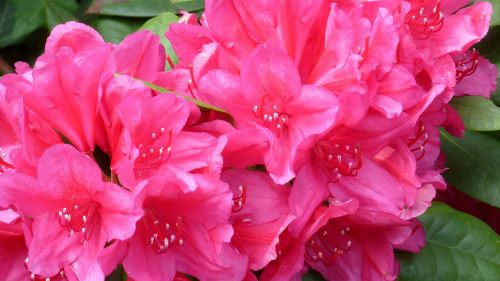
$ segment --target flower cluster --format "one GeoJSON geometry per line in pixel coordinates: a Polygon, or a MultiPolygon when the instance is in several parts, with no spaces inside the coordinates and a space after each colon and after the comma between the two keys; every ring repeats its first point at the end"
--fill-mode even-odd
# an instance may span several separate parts
{"type": "Polygon", "coordinates": [[[121,263],[130,280],[185,280],[184,273],[202,280],[280,280],[298,280],[311,267],[329,280],[395,280],[399,271],[393,248],[416,252],[424,245],[424,233],[417,219],[429,207],[437,189],[444,189],[443,160],[440,154],[439,126],[458,136],[464,131],[460,118],[448,104],[453,96],[474,94],[488,97],[496,86],[496,68],[471,47],[486,35],[492,11],[491,4],[478,2],[467,7],[469,0],[207,0],[202,18],[185,12],[178,23],[172,24],[166,34],[179,59],[176,65],[166,56],[159,37],[147,31],[135,32],[117,45],[106,43],[94,29],[74,21],[55,27],[34,67],[17,62],[16,73],[0,78],[0,280],[102,280],[121,263]]]}

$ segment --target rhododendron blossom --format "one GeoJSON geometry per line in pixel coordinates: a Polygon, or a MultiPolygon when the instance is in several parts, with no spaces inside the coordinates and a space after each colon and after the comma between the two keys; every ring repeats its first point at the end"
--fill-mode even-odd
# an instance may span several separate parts
{"type": "Polygon", "coordinates": [[[0,77],[0,280],[102,280],[119,266],[130,280],[245,280],[300,280],[306,271],[315,270],[328,280],[396,280],[400,271],[394,249],[417,252],[425,245],[425,234],[418,218],[427,211],[438,191],[447,187],[442,174],[446,169],[440,148],[440,127],[459,137],[464,134],[464,123],[449,103],[453,97],[467,95],[489,97],[496,88],[497,68],[474,47],[487,33],[492,11],[490,3],[449,0],[258,0],[254,1],[206,0],[202,17],[181,10],[178,23],[172,23],[160,37],[144,29],[129,35],[119,44],[106,43],[96,30],[82,23],[70,22],[56,26],[48,37],[43,53],[32,66],[17,62],[15,73],[0,77]],[[165,54],[165,39],[175,52],[178,60],[165,54]]]}

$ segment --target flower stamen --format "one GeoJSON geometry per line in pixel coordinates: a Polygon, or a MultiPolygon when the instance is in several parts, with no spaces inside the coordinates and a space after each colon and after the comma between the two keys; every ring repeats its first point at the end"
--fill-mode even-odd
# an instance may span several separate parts
{"type": "Polygon", "coordinates": [[[332,182],[337,182],[343,176],[356,176],[363,163],[363,159],[359,144],[355,145],[355,146],[344,144],[333,143],[327,140],[322,140],[313,148],[318,159],[320,159],[326,174],[332,182]]]}
{"type": "Polygon", "coordinates": [[[455,56],[454,58],[456,69],[456,82],[458,83],[464,78],[473,74],[477,69],[479,61],[479,52],[475,48],[467,51],[462,54],[455,56]]]}
{"type": "Polygon", "coordinates": [[[444,19],[444,15],[441,11],[441,1],[437,0],[431,7],[425,2],[412,8],[406,16],[405,22],[409,30],[412,34],[414,38],[419,39],[425,39],[429,38],[432,34],[439,31],[443,26],[444,19]]]}
{"type": "Polygon", "coordinates": [[[183,246],[184,242],[182,238],[182,233],[183,221],[182,217],[177,217],[176,221],[173,225],[164,220],[151,208],[145,208],[143,218],[141,219],[141,223],[144,233],[144,238],[147,245],[151,246],[156,253],[159,254],[165,253],[170,248],[175,245],[183,246]]]}

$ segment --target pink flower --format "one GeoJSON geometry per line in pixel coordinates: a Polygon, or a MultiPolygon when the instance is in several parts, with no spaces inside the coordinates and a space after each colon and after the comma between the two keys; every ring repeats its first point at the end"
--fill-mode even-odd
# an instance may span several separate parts
{"type": "Polygon", "coordinates": [[[409,32],[414,39],[417,48],[421,50],[422,57],[435,58],[451,53],[458,52],[462,52],[468,49],[486,35],[488,29],[493,7],[487,2],[480,2],[468,7],[456,11],[458,4],[454,7],[447,3],[453,1],[442,1],[444,7],[451,10],[445,10],[441,8],[440,1],[432,0],[421,1],[419,0],[410,1],[412,5],[405,18],[405,23],[409,32]]]}
{"type": "Polygon", "coordinates": [[[104,65],[112,49],[111,45],[104,43],[101,37],[90,27],[74,22],[70,22],[63,25],[56,26],[47,42],[45,54],[38,59],[32,74],[33,89],[22,92],[24,101],[28,107],[48,122],[82,152],[88,152],[94,149],[95,119],[98,111],[99,93],[99,82],[104,65]]]}
{"type": "Polygon", "coordinates": [[[242,72],[240,77],[223,70],[214,70],[203,77],[200,83],[200,95],[205,95],[207,100],[213,104],[225,109],[234,117],[238,128],[252,127],[264,130],[271,146],[265,157],[266,167],[275,181],[279,183],[285,183],[294,177],[293,164],[298,148],[306,138],[312,137],[322,134],[334,124],[337,107],[337,101],[334,95],[322,88],[309,85],[302,85],[296,67],[291,59],[279,48],[268,44],[255,49],[243,65],[242,72]]]}
{"type": "Polygon", "coordinates": [[[60,138],[50,125],[41,118],[36,113],[25,107],[21,93],[26,89],[32,89],[31,80],[31,70],[26,70],[28,71],[23,73],[4,75],[0,81],[0,126],[3,132],[0,138],[0,172],[10,169],[14,169],[30,175],[36,174],[36,168],[37,162],[44,150],[50,146],[61,142],[60,138]]]}
{"type": "Polygon", "coordinates": [[[177,271],[189,274],[203,280],[242,280],[247,271],[246,258],[238,255],[229,244],[233,231],[228,221],[232,205],[232,194],[226,185],[219,181],[205,175],[195,175],[196,189],[192,191],[184,191],[182,184],[173,176],[150,178],[148,184],[138,191],[138,203],[144,209],[144,215],[137,223],[136,232],[130,240],[128,253],[124,260],[123,264],[129,276],[135,280],[172,280],[177,271]]]}
{"type": "Polygon", "coordinates": [[[229,219],[234,228],[234,235],[230,243],[236,247],[241,254],[248,256],[249,260],[249,268],[253,270],[259,270],[277,257],[276,246],[279,241],[279,236],[286,228],[290,222],[294,219],[293,215],[289,214],[288,201],[289,189],[285,186],[281,186],[274,183],[267,173],[240,169],[226,170],[221,174],[221,178],[228,183],[233,193],[233,213],[229,219]]]}
{"type": "Polygon", "coordinates": [[[321,207],[314,218],[310,217],[307,221],[307,226],[305,226],[297,237],[293,237],[289,232],[284,232],[280,237],[280,242],[277,248],[278,254],[278,258],[266,267],[261,277],[261,280],[285,281],[292,280],[301,280],[301,272],[304,266],[306,254],[306,243],[313,234],[320,228],[327,223],[330,219],[344,216],[355,212],[357,208],[358,204],[355,200],[351,200],[343,203],[331,203],[328,208],[321,207]]]}
{"type": "Polygon", "coordinates": [[[27,262],[29,261],[27,244],[28,246],[30,244],[32,237],[30,222],[22,221],[18,214],[15,220],[8,222],[2,222],[2,218],[5,218],[4,213],[8,211],[0,211],[0,247],[1,251],[0,260],[0,278],[7,281],[30,280],[41,281],[45,281],[48,279],[57,281],[62,280],[74,281],[78,280],[70,266],[66,266],[53,276],[44,276],[30,272],[27,267],[27,262]]]}
{"type": "Polygon", "coordinates": [[[182,131],[189,116],[189,109],[186,101],[173,95],[163,94],[158,96],[146,98],[136,97],[129,97],[122,102],[117,109],[123,124],[123,129],[118,139],[114,139],[112,158],[112,168],[118,175],[123,184],[132,188],[139,180],[169,172],[176,174],[186,182],[188,188],[194,189],[196,185],[194,180],[189,172],[194,172],[201,169],[207,169],[208,173],[218,173],[222,160],[220,153],[225,143],[224,138],[216,138],[206,133],[182,131]]]}
{"type": "Polygon", "coordinates": [[[314,233],[306,243],[306,249],[305,258],[309,266],[318,271],[329,280],[336,278],[343,280],[395,280],[399,272],[399,267],[394,255],[392,245],[403,243],[412,234],[413,226],[409,222],[388,214],[379,212],[366,212],[358,211],[357,213],[336,219],[332,219],[314,233]]]}
{"type": "Polygon", "coordinates": [[[392,215],[381,212],[368,212],[359,210],[355,212],[356,202],[350,201],[342,204],[330,202],[330,207],[321,206],[317,209],[298,239],[286,239],[284,244],[280,247],[282,255],[265,270],[262,276],[262,280],[299,280],[303,262],[322,274],[326,279],[331,280],[338,278],[342,280],[394,280],[398,272],[398,267],[393,252],[393,244],[403,244],[412,234],[415,226],[411,223],[392,215]]]}
{"type": "Polygon", "coordinates": [[[2,189],[0,197],[0,206],[14,206],[22,215],[33,218],[32,228],[33,238],[29,245],[29,260],[27,264],[30,271],[41,276],[52,276],[58,273],[63,266],[72,264],[76,274],[82,280],[98,280],[104,277],[97,263],[97,256],[104,247],[105,243],[114,239],[124,240],[131,236],[135,230],[135,223],[140,217],[141,211],[134,209],[134,198],[132,194],[121,188],[111,183],[103,182],[101,172],[97,165],[87,156],[78,152],[75,148],[61,143],[46,150],[39,161],[37,179],[19,173],[4,175],[0,178],[2,189]]]}
{"type": "Polygon", "coordinates": [[[163,47],[160,43],[159,37],[148,31],[140,31],[127,36],[122,42],[115,47],[109,56],[102,74],[101,79],[102,94],[100,97],[99,112],[96,122],[96,142],[103,151],[110,152],[115,148],[117,140],[123,128],[117,108],[124,99],[140,97],[149,97],[153,95],[153,91],[144,85],[144,81],[153,82],[156,80],[159,73],[164,70],[165,64],[165,52],[163,47]]]}

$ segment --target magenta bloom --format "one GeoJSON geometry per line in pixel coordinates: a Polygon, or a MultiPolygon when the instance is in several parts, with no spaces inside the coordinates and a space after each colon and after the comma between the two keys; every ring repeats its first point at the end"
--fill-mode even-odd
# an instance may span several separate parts
{"type": "Polygon", "coordinates": [[[76,270],[75,274],[82,280],[98,280],[103,278],[103,274],[97,263],[97,255],[103,249],[106,242],[114,239],[123,240],[131,236],[135,230],[135,223],[141,216],[141,211],[134,208],[134,199],[133,195],[117,185],[102,181],[102,173],[96,164],[87,156],[78,152],[75,148],[63,144],[54,146],[46,150],[39,161],[37,179],[21,174],[5,174],[0,177],[2,189],[0,197],[0,207],[14,206],[23,215],[33,219],[32,226],[33,237],[29,245],[28,261],[27,266],[31,272],[43,276],[52,276],[56,274],[66,265],[71,265],[76,270]]]}
{"type": "Polygon", "coordinates": [[[113,139],[112,168],[119,176],[121,182],[132,189],[139,180],[169,172],[175,174],[184,180],[189,188],[193,189],[197,185],[189,172],[204,169],[211,173],[217,173],[220,168],[222,161],[220,153],[225,143],[224,138],[218,139],[206,133],[182,131],[189,116],[189,108],[186,101],[173,95],[163,94],[155,97],[137,97],[125,99],[119,106],[117,110],[123,124],[123,130],[117,139],[113,139]]]}
{"type": "Polygon", "coordinates": [[[277,183],[285,183],[294,177],[293,166],[298,148],[307,138],[322,134],[334,124],[338,105],[336,97],[325,89],[309,85],[302,85],[297,69],[292,60],[281,50],[270,43],[256,48],[243,65],[240,77],[223,70],[212,71],[202,78],[200,85],[200,95],[205,95],[207,100],[213,104],[227,110],[235,119],[238,128],[252,127],[265,130],[270,147],[265,157],[266,168],[277,183]]]}
{"type": "Polygon", "coordinates": [[[138,196],[138,203],[144,211],[144,215],[137,223],[136,231],[132,238],[128,241],[129,247],[128,253],[124,260],[123,264],[129,276],[135,280],[173,280],[176,271],[186,273],[195,276],[201,280],[242,280],[247,268],[245,257],[239,255],[229,244],[234,231],[228,221],[232,206],[232,194],[227,186],[223,182],[204,175],[195,175],[196,189],[192,191],[184,191],[183,184],[173,176],[150,178],[149,183],[140,190],[138,196]]]}
{"type": "Polygon", "coordinates": [[[94,138],[95,130],[95,118],[98,112],[99,92],[99,83],[103,67],[112,49],[111,45],[106,44],[97,32],[85,25],[73,22],[55,27],[47,41],[45,53],[36,63],[32,73],[32,79],[33,88],[22,93],[26,105],[47,121],[81,151],[86,152],[93,150],[95,142],[94,138]]]}
{"type": "Polygon", "coordinates": [[[30,175],[36,174],[36,167],[38,160],[45,149],[53,145],[61,142],[60,138],[50,125],[37,114],[26,108],[21,93],[27,89],[32,89],[31,78],[31,70],[22,70],[18,67],[19,74],[11,74],[3,76],[0,83],[0,126],[2,133],[0,140],[0,172],[14,169],[30,175]]]}
{"type": "MultiPolygon", "coordinates": [[[[300,280],[300,272],[304,263],[318,271],[329,280],[339,279],[344,280],[395,280],[399,268],[393,254],[393,245],[405,243],[414,232],[416,225],[392,215],[381,212],[375,212],[355,211],[357,203],[352,201],[341,204],[331,202],[329,208],[320,205],[298,238],[286,237],[280,247],[281,255],[265,271],[262,276],[263,280],[300,280]]],[[[404,246],[408,249],[418,250],[422,243],[420,235],[404,246]]]]}
{"type": "Polygon", "coordinates": [[[275,184],[269,176],[269,175],[263,172],[250,171],[241,169],[226,170],[221,174],[221,178],[228,183],[233,193],[233,213],[230,218],[230,220],[234,228],[234,235],[230,243],[235,246],[241,254],[248,256],[249,260],[249,268],[253,270],[260,270],[277,257],[276,247],[279,242],[279,235],[286,229],[288,225],[295,217],[289,213],[288,200],[289,191],[288,187],[275,184]]]}

